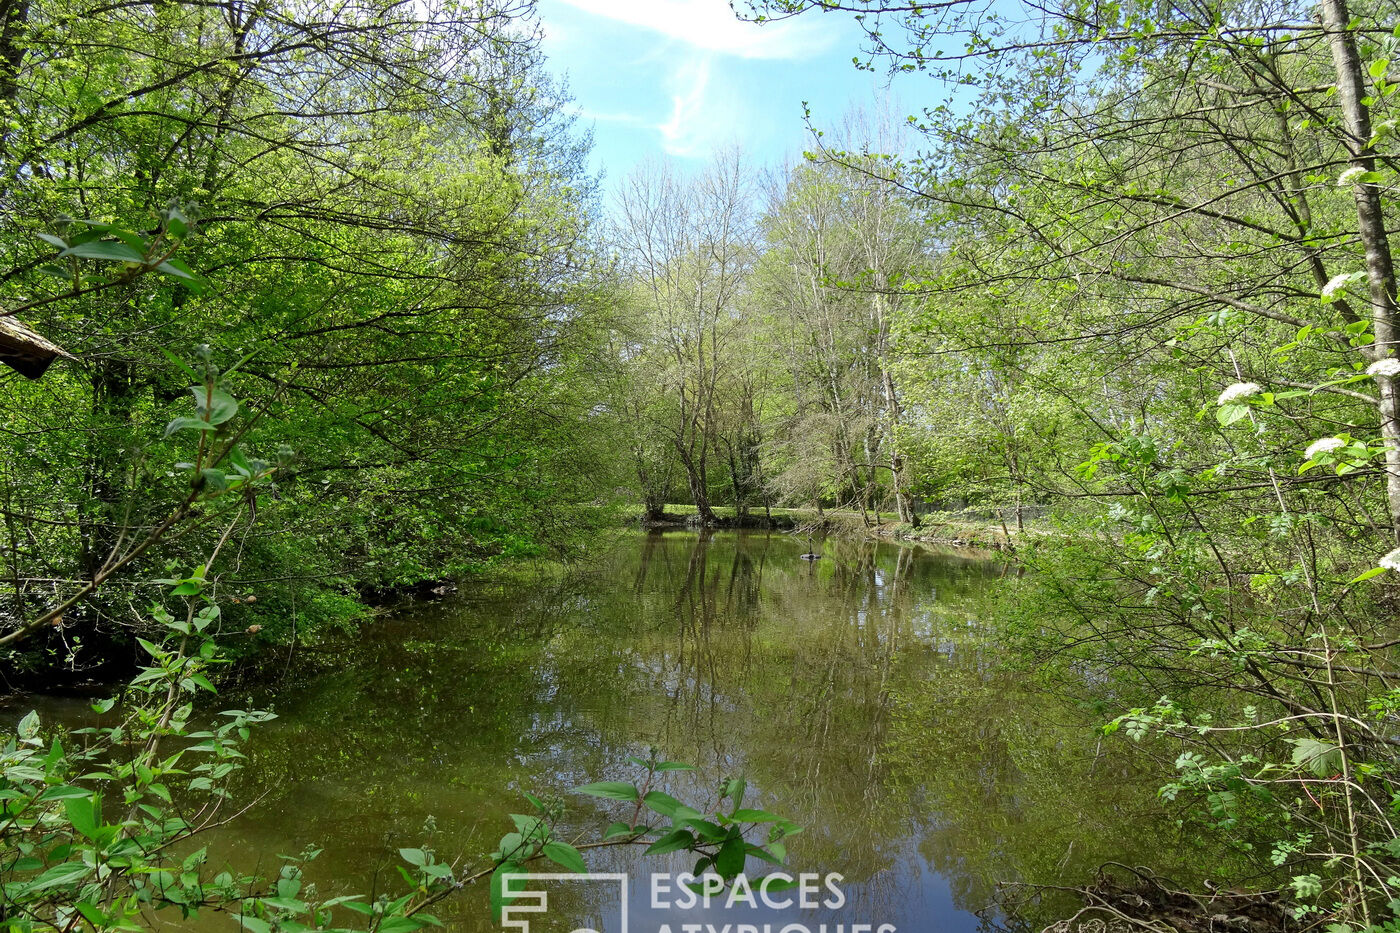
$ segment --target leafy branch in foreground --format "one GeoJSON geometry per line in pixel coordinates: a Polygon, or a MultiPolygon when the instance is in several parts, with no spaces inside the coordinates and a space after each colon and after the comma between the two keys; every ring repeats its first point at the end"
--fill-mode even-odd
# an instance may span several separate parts
{"type": "MultiPolygon", "coordinates": [[[[199,517],[218,519],[224,509],[209,507],[222,497],[220,506],[232,502],[236,510],[252,502],[257,490],[266,487],[274,471],[286,465],[291,451],[281,451],[276,464],[249,457],[241,443],[258,419],[249,418],[236,425],[230,423],[239,411],[239,404],[220,383],[230,373],[221,373],[208,346],[199,347],[200,372],[165,350],[165,355],[195,383],[189,387],[195,401],[194,415],[177,417],[166,427],[166,437],[181,431],[198,431],[198,446],[192,462],[177,465],[189,471],[191,479],[185,495],[164,517],[138,533],[126,528],[82,585],[44,610],[22,620],[0,636],[0,648],[11,647],[51,625],[60,624],[65,614],[158,544],[170,541],[181,527],[194,525],[199,517]]],[[[192,293],[203,292],[208,283],[175,256],[193,227],[192,209],[172,204],[162,214],[159,228],[152,236],[103,222],[63,220],[59,225],[64,236],[40,234],[41,238],[61,251],[44,269],[69,284],[69,289],[4,311],[8,314],[128,282],[153,271],[176,281],[192,293]],[[118,263],[123,267],[116,276],[95,274],[84,267],[87,261],[118,263]]]]}
{"type": "Polygon", "coordinates": [[[462,859],[445,861],[428,845],[399,849],[402,890],[397,894],[345,895],[319,900],[305,880],[305,866],[320,850],[286,858],[274,879],[212,868],[208,848],[189,849],[188,841],[235,818],[256,803],[240,804],[229,784],[243,766],[252,725],[275,718],[269,711],[231,709],[212,716],[197,711],[195,697],[216,691],[208,673],[224,661],[210,632],[222,613],[211,597],[204,567],[187,577],[162,581],[185,607],[180,614],[155,605],[151,614],[168,635],[161,643],[141,640],[151,660],[118,697],[93,704],[99,714],[120,710],[120,723],[74,731],[81,744],[43,735],[37,714],[27,714],[0,754],[0,889],[5,906],[0,928],[7,931],[104,931],[149,929],[165,911],[189,918],[204,910],[231,913],[243,929],[259,933],[333,930],[402,933],[441,923],[426,908],[469,885],[490,877],[493,910],[504,907],[501,878],[536,861],[547,861],[571,872],[585,871],[584,851],[608,846],[645,845],[648,855],[690,850],[698,855],[697,875],[708,869],[727,881],[740,874],[748,855],[779,865],[786,859],[784,840],[801,828],[767,811],[742,808],[746,782],[740,777],[722,781],[714,806],[699,810],[652,786],[660,773],[694,769],[674,762],[630,759],[647,770],[640,787],[626,782],[589,783],[576,792],[632,803],[629,819],[612,823],[597,840],[582,841],[586,833],[563,828],[564,803],[524,794],[536,813],[509,815],[514,825],[480,868],[465,868],[462,859]],[[766,834],[762,845],[745,839],[755,829],[766,834]]]}
{"type": "MultiPolygon", "coordinates": [[[[644,845],[648,856],[690,851],[698,857],[692,872],[696,877],[709,872],[728,883],[742,873],[749,856],[780,866],[786,861],[786,838],[802,831],[798,824],[764,810],[742,808],[747,783],[741,776],[722,779],[713,804],[702,811],[653,786],[661,773],[696,770],[689,764],[659,760],[654,749],[649,760],[629,756],[629,762],[646,769],[640,785],[619,781],[594,782],[575,788],[574,793],[632,804],[627,819],[610,822],[600,841],[578,844],[563,841],[556,827],[563,810],[562,803],[548,803],[530,794],[525,795],[539,815],[511,815],[517,830],[503,836],[493,856],[491,902],[496,917],[508,901],[503,878],[541,857],[569,871],[582,872],[585,866],[579,850],[610,845],[644,845]],[[765,837],[761,844],[746,838],[756,831],[765,837]]],[[[780,890],[782,885],[773,884],[769,889],[780,890]]]]}

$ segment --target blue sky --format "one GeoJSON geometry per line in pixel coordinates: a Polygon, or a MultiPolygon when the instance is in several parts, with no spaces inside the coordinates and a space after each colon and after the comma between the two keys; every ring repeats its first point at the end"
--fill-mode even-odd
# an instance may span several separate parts
{"type": "Polygon", "coordinates": [[[890,108],[897,119],[906,113],[897,97],[884,87],[884,75],[855,70],[851,58],[859,52],[862,33],[849,16],[810,14],[787,21],[763,25],[738,22],[725,0],[539,0],[538,9],[546,34],[545,49],[552,71],[568,77],[583,126],[593,126],[595,137],[594,165],[607,171],[606,189],[612,190],[642,160],[670,155],[684,167],[701,165],[715,149],[737,142],[758,165],[777,165],[797,159],[812,144],[803,123],[802,100],[810,101],[817,126],[834,127],[852,107],[890,108]]]}

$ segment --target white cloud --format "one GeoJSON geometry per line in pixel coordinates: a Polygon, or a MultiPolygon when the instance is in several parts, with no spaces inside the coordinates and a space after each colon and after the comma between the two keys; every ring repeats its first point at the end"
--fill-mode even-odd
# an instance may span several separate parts
{"type": "Polygon", "coordinates": [[[657,32],[666,37],[706,51],[754,59],[804,59],[825,51],[837,37],[833,31],[821,29],[816,19],[798,19],[762,25],[739,21],[725,0],[561,0],[567,4],[584,12],[657,32]]]}
{"type": "Polygon", "coordinates": [[[683,62],[670,77],[672,106],[670,116],[656,127],[661,136],[664,150],[669,154],[677,156],[693,156],[706,154],[708,146],[706,129],[712,124],[706,112],[710,107],[709,92],[711,62],[709,56],[700,56],[683,62]]]}

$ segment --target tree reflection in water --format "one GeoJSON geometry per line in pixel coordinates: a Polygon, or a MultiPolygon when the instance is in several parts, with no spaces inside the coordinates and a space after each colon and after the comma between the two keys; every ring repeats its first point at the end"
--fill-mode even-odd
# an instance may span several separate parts
{"type": "MultiPolygon", "coordinates": [[[[441,853],[489,853],[520,805],[517,790],[559,794],[586,781],[625,776],[624,758],[653,746],[702,770],[672,777],[676,796],[707,797],[719,776],[743,772],[753,788],[750,799],[807,827],[790,846],[794,870],[843,873],[853,903],[844,919],[895,923],[901,930],[976,930],[975,911],[993,901],[996,881],[1078,882],[1104,858],[1143,863],[1169,873],[1205,856],[1154,798],[1155,776],[1135,771],[1121,743],[1101,744],[1094,728],[1101,719],[1077,704],[1037,691],[1030,676],[1003,666],[988,598],[998,586],[1015,585],[1004,564],[880,543],[826,539],[821,562],[799,560],[806,541],[783,535],[724,532],[630,535],[592,569],[546,580],[505,579],[379,625],[349,652],[334,646],[335,667],[304,671],[297,686],[278,688],[279,719],[258,738],[251,775],[266,798],[259,807],[209,843],[242,866],[313,843],[327,847],[311,871],[322,886],[362,889],[399,846],[418,844],[429,816],[437,827],[431,844],[441,853]]],[[[605,921],[606,908],[576,891],[556,898],[560,930],[605,921]]],[[[692,866],[608,849],[591,863],[598,871],[686,870],[692,866]]],[[[490,929],[483,893],[464,895],[446,912],[461,929],[490,929]]],[[[572,797],[579,826],[606,824],[605,805],[572,797]]]]}

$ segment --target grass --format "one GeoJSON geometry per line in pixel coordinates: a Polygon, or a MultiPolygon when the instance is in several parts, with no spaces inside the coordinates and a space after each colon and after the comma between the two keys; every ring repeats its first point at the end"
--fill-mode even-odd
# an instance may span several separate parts
{"type": "MultiPolygon", "coordinates": [[[[858,511],[843,509],[826,509],[820,514],[812,508],[772,508],[769,512],[775,518],[788,520],[799,526],[823,524],[835,533],[992,549],[1006,548],[1010,542],[1000,523],[989,521],[973,521],[961,516],[933,513],[923,516],[919,528],[893,520],[893,513],[881,512],[881,524],[869,525],[858,511]]],[[[665,514],[681,517],[697,515],[697,507],[689,504],[667,504],[665,514]]],[[[736,509],[726,506],[713,506],[712,510],[716,516],[723,519],[735,517],[736,509]]],[[[749,509],[750,515],[762,517],[765,513],[761,506],[749,509]]]]}

